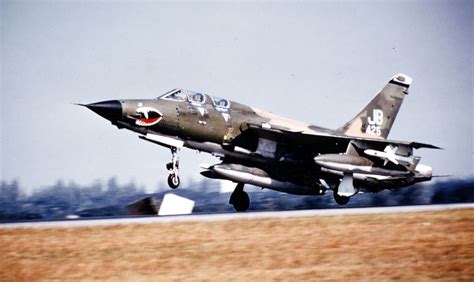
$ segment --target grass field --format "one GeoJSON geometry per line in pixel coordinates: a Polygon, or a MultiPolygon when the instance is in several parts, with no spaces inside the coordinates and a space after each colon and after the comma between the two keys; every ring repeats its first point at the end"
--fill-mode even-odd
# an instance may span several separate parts
{"type": "Polygon", "coordinates": [[[88,280],[92,279],[137,280],[283,280],[287,281],[332,279],[367,280],[393,279],[410,280],[474,280],[474,209],[448,211],[373,215],[335,216],[305,218],[240,220],[221,222],[201,222],[69,228],[27,229],[0,229],[0,281],[27,280],[88,280]]]}

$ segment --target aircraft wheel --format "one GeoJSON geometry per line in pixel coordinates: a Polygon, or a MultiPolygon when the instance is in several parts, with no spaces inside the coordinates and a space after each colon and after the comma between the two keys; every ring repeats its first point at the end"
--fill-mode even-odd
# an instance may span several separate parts
{"type": "Polygon", "coordinates": [[[178,175],[174,174],[170,174],[168,178],[168,184],[170,188],[175,189],[179,186],[180,182],[180,179],[178,175]]]}
{"type": "Polygon", "coordinates": [[[350,197],[342,196],[338,195],[337,192],[334,192],[334,198],[337,204],[338,203],[340,205],[344,205],[348,203],[350,199],[350,197]]]}
{"type": "Polygon", "coordinates": [[[248,210],[250,204],[250,200],[248,195],[245,191],[241,191],[234,196],[232,203],[236,211],[241,212],[248,210]]]}

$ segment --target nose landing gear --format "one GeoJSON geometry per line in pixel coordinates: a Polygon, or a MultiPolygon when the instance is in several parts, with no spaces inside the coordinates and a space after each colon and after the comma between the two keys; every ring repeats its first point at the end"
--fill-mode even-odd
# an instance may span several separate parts
{"type": "Polygon", "coordinates": [[[177,154],[177,150],[176,146],[171,148],[172,158],[172,162],[168,163],[166,166],[167,169],[169,174],[168,179],[168,184],[170,188],[175,189],[180,185],[180,179],[178,175],[179,167],[179,160],[177,154]]]}

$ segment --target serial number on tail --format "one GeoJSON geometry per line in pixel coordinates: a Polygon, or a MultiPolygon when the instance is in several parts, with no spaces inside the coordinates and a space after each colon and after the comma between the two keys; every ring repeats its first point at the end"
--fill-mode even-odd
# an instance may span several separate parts
{"type": "Polygon", "coordinates": [[[372,115],[367,118],[368,125],[366,129],[366,133],[372,135],[380,136],[381,134],[381,127],[383,123],[383,111],[379,109],[374,109],[372,115]]]}

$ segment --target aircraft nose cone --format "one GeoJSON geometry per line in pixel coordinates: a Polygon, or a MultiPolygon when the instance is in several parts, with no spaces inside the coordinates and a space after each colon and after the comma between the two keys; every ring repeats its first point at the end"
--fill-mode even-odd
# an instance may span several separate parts
{"type": "Polygon", "coordinates": [[[119,120],[122,116],[122,107],[121,103],[117,100],[112,100],[110,101],[106,101],[83,105],[99,115],[111,121],[119,120]]]}

